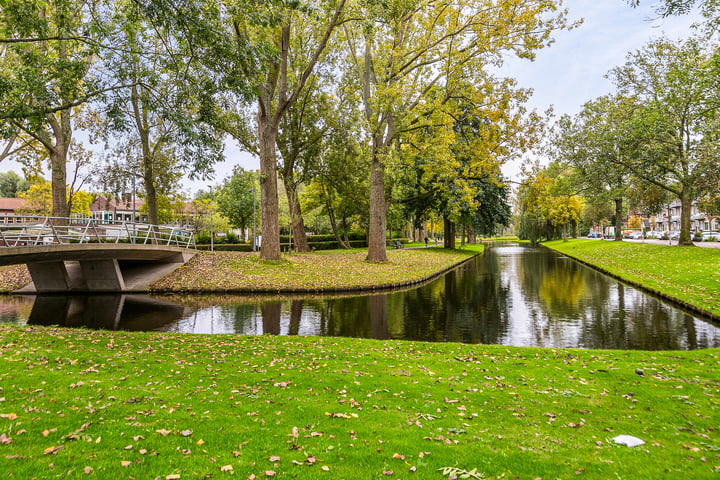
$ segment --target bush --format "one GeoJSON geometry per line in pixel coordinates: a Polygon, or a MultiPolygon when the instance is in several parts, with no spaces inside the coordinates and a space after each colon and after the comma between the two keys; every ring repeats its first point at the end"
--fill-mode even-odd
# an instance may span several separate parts
{"type": "Polygon", "coordinates": [[[223,240],[223,243],[228,244],[238,244],[239,242],[239,236],[232,232],[227,232],[223,240]]]}
{"type": "MultiPolygon", "coordinates": [[[[321,234],[317,235],[308,235],[307,238],[309,243],[326,242],[336,242],[336,237],[332,234],[321,234]]],[[[351,241],[365,241],[366,237],[364,233],[352,232],[348,234],[348,239],[351,241]]],[[[280,240],[281,244],[287,244],[294,243],[291,235],[280,235],[280,240]]],[[[343,233],[339,236],[344,239],[343,233]]]]}
{"type": "Polygon", "coordinates": [[[703,240],[702,235],[700,232],[696,232],[693,237],[692,241],[697,242],[699,242],[703,240]]]}
{"type": "Polygon", "coordinates": [[[208,244],[208,246],[211,242],[210,234],[206,232],[202,232],[202,233],[197,234],[195,238],[196,244],[208,244]]]}
{"type": "MultiPolygon", "coordinates": [[[[252,250],[252,245],[244,244],[217,244],[217,242],[214,246],[214,251],[228,251],[251,252],[252,250]]],[[[206,251],[210,251],[212,246],[208,243],[205,244],[197,244],[196,247],[197,250],[206,251]]]]}

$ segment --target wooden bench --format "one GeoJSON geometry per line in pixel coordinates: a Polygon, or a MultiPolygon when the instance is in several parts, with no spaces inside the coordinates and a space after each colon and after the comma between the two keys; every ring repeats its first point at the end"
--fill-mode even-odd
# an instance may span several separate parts
{"type": "Polygon", "coordinates": [[[400,241],[396,240],[395,240],[390,242],[390,246],[392,246],[397,249],[399,248],[403,248],[403,245],[400,241]]]}

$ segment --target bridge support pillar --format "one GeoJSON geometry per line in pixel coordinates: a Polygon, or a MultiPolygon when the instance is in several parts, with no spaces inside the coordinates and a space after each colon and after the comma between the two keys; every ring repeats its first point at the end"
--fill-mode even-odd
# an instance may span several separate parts
{"type": "Polygon", "coordinates": [[[53,262],[44,262],[28,263],[27,266],[36,289],[39,292],[67,291],[70,287],[70,280],[67,270],[63,261],[55,261],[53,262]]]}
{"type": "Polygon", "coordinates": [[[106,260],[79,261],[88,290],[105,291],[121,291],[125,290],[125,285],[121,271],[117,259],[110,259],[106,260]]]}

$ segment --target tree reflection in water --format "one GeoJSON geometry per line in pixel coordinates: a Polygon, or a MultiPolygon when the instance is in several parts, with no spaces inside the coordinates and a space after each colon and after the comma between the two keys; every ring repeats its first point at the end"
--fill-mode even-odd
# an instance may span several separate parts
{"type": "Polygon", "coordinates": [[[338,297],[273,298],[263,301],[256,298],[177,296],[172,299],[137,296],[38,297],[28,315],[30,301],[11,296],[0,299],[0,321],[113,329],[171,331],[198,333],[221,333],[334,336],[503,345],[613,349],[694,349],[720,346],[720,327],[679,310],[547,249],[526,247],[518,244],[494,244],[482,255],[441,277],[417,288],[366,295],[338,297]]]}

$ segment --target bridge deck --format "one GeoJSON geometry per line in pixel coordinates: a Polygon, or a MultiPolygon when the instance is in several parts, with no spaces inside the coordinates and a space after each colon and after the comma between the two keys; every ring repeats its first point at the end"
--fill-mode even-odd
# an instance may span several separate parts
{"type": "Polygon", "coordinates": [[[184,256],[190,255],[189,260],[196,251],[181,247],[154,245],[122,244],[86,244],[58,244],[0,248],[0,266],[16,264],[59,261],[103,260],[112,259],[167,263],[185,262],[184,256]]]}
{"type": "Polygon", "coordinates": [[[195,255],[197,251],[182,247],[155,245],[121,244],[61,244],[0,248],[0,265],[26,264],[34,282],[20,290],[19,293],[54,292],[129,292],[146,291],[150,284],[158,280],[186,262],[195,255]]]}

